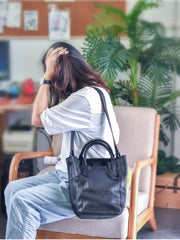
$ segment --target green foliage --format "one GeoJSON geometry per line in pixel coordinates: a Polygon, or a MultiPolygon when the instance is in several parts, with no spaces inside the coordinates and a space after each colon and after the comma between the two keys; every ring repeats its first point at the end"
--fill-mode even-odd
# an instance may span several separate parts
{"type": "Polygon", "coordinates": [[[158,152],[158,161],[157,170],[157,174],[160,174],[158,175],[165,173],[163,172],[169,171],[175,173],[180,172],[180,165],[178,165],[179,159],[177,157],[173,156],[171,156],[167,157],[164,151],[160,150],[158,152]]]}
{"type": "Polygon", "coordinates": [[[180,39],[166,37],[166,32],[164,26],[159,23],[152,23],[142,20],[139,16],[148,9],[160,6],[161,1],[157,0],[139,0],[134,6],[130,13],[126,14],[120,9],[106,4],[100,4],[96,6],[101,10],[95,17],[96,21],[92,25],[87,27],[87,35],[83,51],[85,57],[92,67],[101,72],[103,78],[107,81],[111,91],[111,97],[114,104],[118,105],[118,98],[122,99],[129,104],[136,106],[149,107],[155,108],[161,115],[163,120],[163,126],[161,124],[160,139],[166,146],[169,140],[164,131],[164,127],[174,131],[180,126],[179,113],[174,103],[176,99],[180,96],[180,90],[173,92],[173,80],[174,72],[180,75],[180,39]],[[126,47],[121,41],[120,33],[125,33],[129,41],[129,47],[126,47]],[[119,76],[119,72],[127,72],[130,80],[126,80],[119,76]]]}
{"type": "Polygon", "coordinates": [[[135,31],[138,19],[142,12],[146,10],[154,7],[158,7],[160,4],[161,0],[139,0],[134,6],[130,13],[126,14],[125,12],[118,8],[105,4],[98,4],[95,6],[101,10],[97,15],[93,16],[96,20],[93,24],[88,26],[87,28],[87,32],[90,33],[95,32],[96,36],[103,33],[105,31],[111,32],[112,36],[116,36],[120,33],[124,33],[128,35],[127,36],[131,38],[136,39],[136,31],[135,31]],[[96,31],[98,28],[98,32],[96,31]]]}
{"type": "Polygon", "coordinates": [[[119,81],[117,84],[117,88],[115,88],[116,90],[116,95],[117,99],[118,97],[122,97],[120,98],[124,100],[124,101],[129,103],[132,104],[132,100],[131,95],[132,97],[132,91],[130,83],[130,81],[126,80],[121,80],[123,81],[119,81]]]}
{"type": "Polygon", "coordinates": [[[89,36],[88,35],[88,39],[85,43],[85,47],[83,49],[84,56],[91,66],[101,72],[102,77],[109,82],[113,82],[114,84],[114,80],[118,75],[118,71],[122,71],[127,70],[128,67],[127,62],[129,58],[134,54],[131,50],[127,50],[121,42],[119,38],[120,37],[114,37],[110,34],[107,34],[105,39],[102,35],[95,38],[94,37],[93,35],[89,36]]]}
{"type": "Polygon", "coordinates": [[[128,16],[127,19],[128,19],[127,30],[126,32],[128,37],[130,38],[131,42],[131,46],[138,42],[138,34],[139,32],[137,30],[138,21],[141,14],[142,13],[146,10],[150,8],[158,7],[160,1],[143,0],[139,0],[134,6],[132,10],[127,16],[128,16]]]}
{"type": "Polygon", "coordinates": [[[163,121],[165,127],[167,128],[169,127],[171,131],[173,131],[177,130],[180,126],[180,113],[178,111],[177,112],[173,103],[171,103],[165,107],[164,106],[161,110],[161,115],[163,115],[164,116],[163,121]]]}
{"type": "Polygon", "coordinates": [[[113,37],[122,32],[125,32],[125,30],[127,26],[127,17],[125,13],[122,10],[112,6],[104,4],[98,4],[95,6],[103,11],[100,12],[96,15],[94,17],[97,21],[95,22],[91,25],[87,26],[87,30],[88,34],[92,34],[90,33],[96,34],[93,36],[97,36],[101,34],[105,31],[111,32],[111,33],[113,37]]]}

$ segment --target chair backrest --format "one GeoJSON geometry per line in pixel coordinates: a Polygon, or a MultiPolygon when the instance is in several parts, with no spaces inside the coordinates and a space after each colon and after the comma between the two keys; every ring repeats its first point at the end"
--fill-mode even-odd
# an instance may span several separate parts
{"type": "MultiPolygon", "coordinates": [[[[121,153],[127,155],[128,166],[132,168],[134,167],[135,162],[148,158],[152,156],[154,141],[155,119],[157,112],[153,109],[148,108],[132,107],[124,107],[114,106],[114,109],[120,129],[120,140],[118,144],[118,147],[121,153]]],[[[149,192],[151,171],[150,167],[146,167],[142,172],[140,178],[140,190],[145,192],[149,192]]],[[[58,156],[60,152],[60,147],[62,140],[62,136],[63,135],[59,134],[54,136],[54,144],[53,152],[55,156],[58,156]]]]}
{"type": "MultiPolygon", "coordinates": [[[[127,156],[128,166],[132,168],[134,167],[135,162],[148,158],[152,157],[153,148],[154,144],[155,120],[156,114],[157,114],[155,110],[150,108],[130,107],[123,107],[115,106],[114,109],[120,129],[120,139],[118,145],[121,154],[127,156]]],[[[145,192],[149,192],[150,185],[151,169],[150,167],[145,167],[142,171],[140,179],[139,187],[140,185],[140,190],[145,192]]]]}

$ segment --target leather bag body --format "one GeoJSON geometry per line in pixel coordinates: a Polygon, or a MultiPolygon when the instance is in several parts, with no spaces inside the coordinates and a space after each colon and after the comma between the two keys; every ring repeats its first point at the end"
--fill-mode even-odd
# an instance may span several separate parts
{"type": "MultiPolygon", "coordinates": [[[[105,141],[101,139],[94,139],[86,143],[83,148],[79,156],[80,157],[75,156],[73,147],[74,137],[74,132],[71,132],[71,147],[70,156],[66,159],[68,171],[69,187],[70,200],[72,205],[72,209],[79,218],[86,219],[102,219],[111,218],[120,215],[123,211],[125,207],[126,201],[126,194],[127,172],[127,161],[125,155],[121,156],[115,142],[114,135],[113,138],[115,149],[115,155],[110,145],[105,141]],[[93,146],[99,146],[99,145],[105,148],[108,152],[110,156],[109,158],[95,158],[87,159],[86,157],[89,149],[93,146]]],[[[97,88],[93,88],[97,90],[100,95],[106,115],[108,119],[110,126],[112,132],[112,129],[109,118],[106,105],[105,99],[103,93],[97,88]]]]}

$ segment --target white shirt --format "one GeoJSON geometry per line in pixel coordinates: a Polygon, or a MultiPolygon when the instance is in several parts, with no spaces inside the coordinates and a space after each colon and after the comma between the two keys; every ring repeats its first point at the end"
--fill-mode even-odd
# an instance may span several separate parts
{"type": "MultiPolygon", "coordinates": [[[[70,145],[71,131],[75,131],[74,144],[74,150],[75,156],[79,156],[80,152],[83,147],[88,141],[93,139],[98,138],[102,139],[108,142],[114,151],[113,140],[108,121],[105,114],[103,110],[102,103],[99,95],[97,91],[91,87],[85,87],[73,93],[66,99],[61,103],[51,108],[47,108],[42,112],[41,116],[41,120],[46,131],[49,135],[53,135],[63,133],[63,138],[61,150],[61,153],[59,157],[61,160],[56,164],[56,168],[67,173],[66,159],[69,155],[70,151],[70,145]]],[[[118,143],[119,137],[119,129],[109,95],[103,88],[100,88],[104,94],[106,101],[108,112],[113,130],[114,135],[116,143],[118,143]]],[[[101,146],[97,145],[89,149],[87,157],[108,157],[109,155],[105,148],[101,146]]]]}

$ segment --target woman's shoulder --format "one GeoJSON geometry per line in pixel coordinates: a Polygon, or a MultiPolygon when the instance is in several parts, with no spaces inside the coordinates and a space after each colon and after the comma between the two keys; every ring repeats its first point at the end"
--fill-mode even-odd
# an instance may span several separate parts
{"type": "Polygon", "coordinates": [[[87,86],[83,88],[82,88],[74,93],[76,95],[84,97],[88,99],[88,98],[93,99],[91,98],[99,96],[98,92],[94,89],[94,87],[98,88],[102,91],[106,98],[106,96],[110,96],[109,95],[105,89],[101,87],[91,86],[87,86]]]}
{"type": "MultiPolygon", "coordinates": [[[[87,100],[89,104],[92,112],[98,113],[102,111],[102,107],[101,100],[99,94],[93,87],[87,86],[83,88],[74,93],[75,95],[86,99],[86,102],[87,100]]],[[[109,105],[110,101],[110,98],[108,93],[104,88],[98,87],[103,93],[106,99],[107,104],[109,105]]]]}
{"type": "Polygon", "coordinates": [[[87,87],[84,87],[80,89],[74,93],[75,95],[84,96],[86,97],[87,95],[91,95],[94,91],[93,87],[89,86],[85,86],[87,87]]]}

